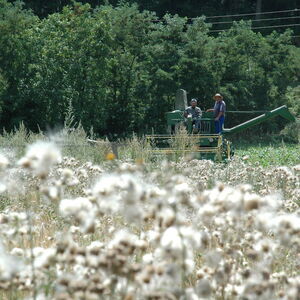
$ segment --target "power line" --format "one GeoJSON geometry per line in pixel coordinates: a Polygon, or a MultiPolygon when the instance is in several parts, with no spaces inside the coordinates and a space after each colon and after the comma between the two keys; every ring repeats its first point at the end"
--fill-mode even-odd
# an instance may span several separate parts
{"type": "MultiPolygon", "coordinates": [[[[230,17],[247,16],[251,16],[265,14],[272,14],[292,12],[296,12],[300,10],[300,9],[296,8],[292,10],[290,10],[274,11],[264,12],[254,13],[242,14],[228,15],[210,16],[206,17],[207,19],[216,18],[225,18],[230,17]]],[[[192,18],[190,19],[194,19],[196,18],[192,18]]]]}
{"type": "Polygon", "coordinates": [[[265,26],[259,27],[254,27],[251,29],[257,29],[272,28],[286,27],[295,26],[300,26],[299,22],[298,24],[291,24],[279,25],[269,26],[263,27],[265,26]]]}
{"type": "MultiPolygon", "coordinates": [[[[300,24],[288,24],[284,25],[280,25],[268,26],[256,27],[252,27],[251,30],[260,29],[275,28],[287,27],[296,26],[300,26],[300,24]]],[[[208,32],[220,32],[227,31],[230,29],[224,29],[220,30],[211,30],[208,32]]]]}
{"type": "MultiPolygon", "coordinates": [[[[254,19],[247,20],[245,21],[258,22],[262,22],[269,21],[280,20],[295,19],[300,18],[300,16],[294,16],[292,17],[288,17],[272,18],[256,19],[252,20],[254,19]]],[[[216,24],[230,24],[234,22],[235,21],[225,21],[221,22],[216,22],[208,23],[213,25],[216,24]]],[[[237,20],[240,21],[242,20],[237,20]]]]}
{"type": "MultiPolygon", "coordinates": [[[[292,10],[276,11],[265,12],[257,13],[242,14],[230,15],[225,15],[213,16],[209,17],[205,16],[206,19],[215,18],[237,17],[242,16],[255,16],[261,14],[273,14],[277,13],[294,12],[300,12],[300,9],[296,8],[292,10]]],[[[300,17],[300,16],[291,16],[289,17],[272,18],[254,19],[249,19],[253,22],[259,22],[275,20],[288,19],[296,19],[300,17]]],[[[209,22],[207,23],[214,24],[228,24],[234,22],[232,21],[222,21],[220,22],[209,22]]],[[[166,21],[165,19],[154,19],[156,20],[151,20],[151,22],[156,23],[166,21]]],[[[192,21],[197,19],[200,17],[189,17],[185,19],[188,20],[192,21]]],[[[238,20],[236,21],[240,21],[242,20],[238,20]]]]}

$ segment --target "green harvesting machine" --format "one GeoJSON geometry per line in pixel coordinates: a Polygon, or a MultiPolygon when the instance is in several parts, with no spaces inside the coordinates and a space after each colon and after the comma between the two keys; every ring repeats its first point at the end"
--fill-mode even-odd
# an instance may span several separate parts
{"type": "MultiPolygon", "coordinates": [[[[176,94],[175,111],[165,113],[168,127],[168,134],[155,134],[145,136],[152,146],[152,151],[156,154],[162,154],[170,156],[177,156],[188,155],[193,158],[200,159],[208,159],[216,161],[225,161],[230,160],[234,153],[231,141],[227,139],[234,133],[240,132],[277,116],[280,116],[290,121],[295,121],[295,117],[291,114],[285,105],[270,111],[261,111],[262,114],[258,116],[231,128],[224,128],[220,134],[215,134],[215,126],[213,112],[202,112],[200,131],[195,133],[193,126],[191,117],[184,118],[184,111],[187,106],[187,100],[186,91],[179,89],[176,94]]],[[[241,111],[237,113],[256,113],[252,111],[241,111]]]]}

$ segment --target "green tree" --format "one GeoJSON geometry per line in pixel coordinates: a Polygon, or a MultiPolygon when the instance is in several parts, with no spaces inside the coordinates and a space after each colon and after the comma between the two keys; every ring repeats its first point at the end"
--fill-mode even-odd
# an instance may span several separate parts
{"type": "Polygon", "coordinates": [[[28,72],[29,63],[32,58],[31,48],[27,39],[27,31],[32,28],[37,24],[38,20],[32,13],[23,9],[22,4],[18,2],[11,4],[4,0],[0,0],[0,84],[0,102],[2,113],[0,119],[0,123],[8,128],[11,128],[16,125],[22,120],[25,107],[25,102],[23,101],[21,87],[22,83],[28,72]]]}
{"type": "Polygon", "coordinates": [[[28,83],[30,87],[25,94],[28,99],[33,99],[35,114],[38,118],[32,121],[44,128],[49,125],[54,126],[63,123],[65,113],[70,102],[72,103],[76,119],[81,121],[85,128],[93,127],[100,132],[106,129],[106,120],[107,116],[105,99],[106,89],[104,82],[106,75],[106,57],[108,53],[108,43],[110,39],[107,33],[107,26],[102,19],[93,16],[89,5],[81,5],[76,3],[73,7],[65,7],[61,14],[53,14],[41,22],[39,26],[32,29],[31,35],[35,46],[36,60],[30,66],[30,79],[28,83]]]}
{"type": "MultiPolygon", "coordinates": [[[[238,22],[230,31],[220,34],[217,40],[225,57],[223,68],[223,77],[220,84],[220,90],[226,97],[229,108],[235,110],[269,110],[287,103],[285,95],[288,86],[293,85],[297,82],[297,70],[293,62],[291,50],[294,48],[291,44],[291,35],[289,31],[284,34],[274,33],[266,37],[252,31],[249,23],[238,22]]],[[[239,116],[230,118],[234,124],[239,123],[250,116],[244,117],[239,116]]],[[[280,121],[276,121],[271,123],[268,128],[276,130],[280,121]]]]}
{"type": "Polygon", "coordinates": [[[198,18],[191,24],[187,26],[187,29],[184,34],[184,46],[181,54],[178,71],[177,69],[180,85],[187,90],[189,94],[189,98],[198,98],[200,107],[205,108],[210,108],[213,104],[211,98],[219,87],[223,74],[222,67],[224,59],[224,55],[217,50],[216,40],[212,37],[208,35],[209,29],[209,25],[204,22],[204,18],[198,18]]]}
{"type": "MultiPolygon", "coordinates": [[[[137,5],[131,5],[124,1],[118,6],[106,5],[92,9],[90,5],[73,2],[70,6],[41,20],[22,8],[21,4],[11,4],[4,0],[0,0],[0,97],[1,125],[11,129],[22,120],[31,130],[62,125],[66,112],[71,103],[77,121],[81,121],[86,130],[93,126],[95,132],[101,135],[125,135],[133,131],[141,133],[154,129],[157,133],[165,130],[165,113],[173,109],[176,90],[181,87],[187,90],[189,100],[193,97],[199,98],[201,108],[212,107],[212,96],[217,92],[224,93],[229,110],[267,110],[288,103],[293,104],[299,83],[299,52],[291,43],[291,31],[280,34],[276,32],[266,36],[252,30],[249,22],[235,22],[231,29],[213,36],[210,31],[210,26],[203,17],[192,20],[180,16],[167,14],[159,18],[155,14],[148,11],[141,12],[137,5]]],[[[239,123],[249,117],[227,115],[227,126],[239,123]]],[[[241,5],[241,3],[256,4],[256,1],[223,1],[220,5],[241,5]]],[[[281,123],[276,121],[268,129],[276,128],[281,123]]],[[[155,1],[149,1],[149,5],[160,5],[155,1]]],[[[169,5],[167,1],[161,4],[160,8],[169,5]]],[[[186,5],[194,6],[193,1],[187,1],[186,5]]],[[[140,6],[147,4],[143,1],[139,1],[140,6]]],[[[209,5],[209,1],[200,1],[209,5]]]]}
{"type": "Polygon", "coordinates": [[[177,71],[179,67],[180,56],[184,46],[184,32],[186,21],[187,20],[178,16],[165,15],[162,21],[153,24],[152,29],[149,34],[149,44],[143,47],[144,54],[143,63],[143,67],[148,73],[148,79],[146,89],[147,93],[144,97],[146,101],[147,107],[146,119],[149,129],[153,128],[157,131],[162,131],[165,126],[165,112],[174,108],[174,96],[178,88],[182,87],[178,79],[178,75],[177,71]]]}
{"type": "Polygon", "coordinates": [[[133,131],[137,131],[140,127],[145,115],[143,99],[137,97],[136,90],[146,72],[141,66],[143,51],[142,53],[143,46],[148,44],[148,32],[150,28],[153,15],[147,12],[140,13],[136,5],[131,6],[126,4],[117,8],[110,6],[103,6],[98,10],[97,15],[104,20],[109,27],[109,34],[112,41],[109,45],[109,51],[106,58],[108,69],[107,75],[104,81],[106,88],[106,98],[108,118],[107,121],[107,127],[110,134],[118,134],[133,131]]]}

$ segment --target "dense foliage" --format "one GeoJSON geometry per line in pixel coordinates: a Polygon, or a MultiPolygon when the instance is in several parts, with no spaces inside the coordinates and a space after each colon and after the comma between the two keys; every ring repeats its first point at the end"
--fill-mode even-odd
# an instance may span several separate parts
{"type": "MultiPolygon", "coordinates": [[[[181,16],[195,17],[201,15],[223,15],[256,12],[276,11],[289,10],[299,8],[297,5],[297,0],[275,0],[271,1],[261,0],[187,0],[184,1],[180,0],[129,0],[122,1],[118,0],[82,0],[81,3],[89,3],[93,8],[100,5],[110,4],[115,5],[126,2],[132,4],[137,3],[141,10],[148,10],[155,11],[159,16],[163,16],[165,13],[178,14],[181,16]]],[[[52,13],[61,11],[63,7],[72,3],[72,0],[54,0],[50,1],[36,0],[26,0],[24,2],[26,8],[30,8],[39,16],[44,17],[52,13]]],[[[11,0],[8,2],[13,2],[16,0],[11,0]]]]}
{"type": "MultiPolygon", "coordinates": [[[[18,3],[11,4],[5,0],[0,0],[0,125],[10,130],[21,121],[32,130],[52,128],[62,123],[68,110],[72,109],[77,120],[81,120],[83,126],[86,130],[92,127],[98,135],[129,133],[133,131],[141,133],[153,130],[163,132],[165,123],[164,113],[174,107],[174,94],[179,87],[188,90],[188,98],[197,97],[203,109],[212,106],[212,95],[217,91],[224,94],[229,110],[258,110],[274,108],[284,104],[290,105],[296,114],[300,114],[299,95],[300,50],[293,45],[291,30],[281,34],[274,32],[266,36],[251,30],[251,24],[243,21],[234,24],[230,30],[213,35],[209,32],[210,24],[202,17],[192,20],[176,15],[166,14],[161,17],[162,11],[153,12],[140,10],[137,5],[122,3],[116,7],[107,4],[93,8],[88,4],[75,3],[41,19],[18,3]]],[[[154,10],[156,1],[140,1],[140,7],[154,10]]],[[[235,124],[241,120],[230,118],[227,125],[235,124]]],[[[278,127],[271,124],[268,129],[278,127]]]]}

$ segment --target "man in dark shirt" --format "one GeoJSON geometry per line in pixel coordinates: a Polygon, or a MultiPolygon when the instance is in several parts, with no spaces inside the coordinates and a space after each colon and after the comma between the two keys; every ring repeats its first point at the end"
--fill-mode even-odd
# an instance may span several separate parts
{"type": "Polygon", "coordinates": [[[186,118],[189,116],[193,117],[192,118],[193,127],[194,127],[196,132],[198,132],[200,129],[200,120],[202,115],[202,111],[201,110],[197,105],[197,101],[196,99],[192,99],[191,102],[191,106],[187,107],[184,113],[184,117],[186,118]]]}
{"type": "Polygon", "coordinates": [[[225,118],[226,106],[225,102],[223,100],[223,96],[220,94],[218,93],[214,96],[215,104],[213,109],[209,109],[206,111],[212,111],[214,112],[215,124],[215,132],[217,133],[221,133],[223,128],[225,118]]]}

